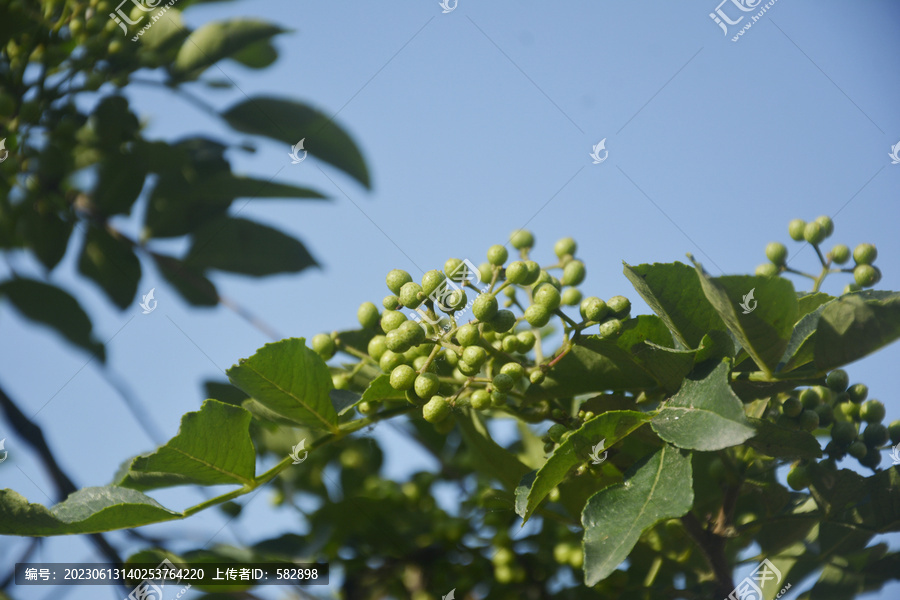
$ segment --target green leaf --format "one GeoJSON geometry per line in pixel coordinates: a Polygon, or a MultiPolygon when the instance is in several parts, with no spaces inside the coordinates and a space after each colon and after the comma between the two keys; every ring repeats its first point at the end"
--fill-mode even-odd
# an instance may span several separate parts
{"type": "Polygon", "coordinates": [[[756,430],[756,434],[747,440],[747,444],[766,456],[777,458],[808,459],[822,457],[821,447],[815,436],[805,431],[792,430],[780,427],[765,419],[749,419],[750,425],[756,430]]]}
{"type": "Polygon", "coordinates": [[[602,414],[588,421],[561,443],[543,466],[539,469],[527,495],[526,502],[521,507],[517,501],[517,513],[527,521],[547,494],[567,477],[571,469],[581,463],[588,460],[594,446],[605,440],[605,449],[609,448],[625,437],[644,423],[650,420],[650,416],[642,412],[628,411],[610,411],[602,414]]]}
{"type": "Polygon", "coordinates": [[[361,397],[361,401],[371,402],[389,399],[405,399],[405,393],[394,389],[390,384],[390,375],[386,374],[382,374],[375,378],[364,391],[361,397]]]}
{"type": "Polygon", "coordinates": [[[771,374],[784,354],[798,317],[798,301],[791,281],[778,277],[750,276],[725,276],[711,279],[698,264],[696,270],[706,296],[733,335],[761,369],[771,374]],[[747,315],[740,305],[745,299],[751,310],[747,315]],[[748,297],[752,291],[753,298],[748,297]]]}
{"type": "MultiPolygon", "coordinates": [[[[36,256],[48,271],[52,270],[62,259],[66,252],[74,223],[63,219],[54,211],[34,210],[29,210],[22,216],[21,221],[24,226],[24,236],[29,246],[36,256]]],[[[4,244],[0,243],[1,247],[8,247],[4,244]]]]}
{"type": "Polygon", "coordinates": [[[586,585],[592,586],[609,576],[628,556],[643,531],[664,519],[681,517],[690,510],[693,502],[692,477],[690,458],[677,449],[664,444],[660,449],[636,463],[626,474],[626,481],[603,489],[589,499],[582,516],[584,530],[584,568],[586,585]]]}
{"type": "Polygon", "coordinates": [[[278,53],[274,46],[270,40],[261,40],[245,47],[236,53],[233,54],[229,57],[247,67],[255,69],[262,69],[267,67],[274,63],[278,57],[278,53]]]}
{"type": "Polygon", "coordinates": [[[180,10],[172,6],[167,9],[163,18],[157,20],[152,27],[144,32],[139,39],[141,44],[148,50],[155,53],[159,53],[173,48],[180,45],[190,34],[190,30],[184,26],[180,10]]]}
{"type": "Polygon", "coordinates": [[[819,370],[826,371],[851,363],[893,342],[900,337],[900,292],[860,292],[842,296],[826,306],[822,312],[819,320],[815,343],[815,365],[819,370]]]}
{"type": "Polygon", "coordinates": [[[336,412],[338,416],[342,416],[362,401],[361,395],[350,390],[342,389],[332,389],[329,394],[336,412]]]}
{"type": "Polygon", "coordinates": [[[135,144],[131,149],[123,151],[116,149],[104,155],[98,167],[97,176],[97,183],[93,191],[91,200],[103,216],[109,216],[130,213],[131,207],[137,199],[144,185],[147,174],[147,152],[143,145],[135,144]]]}
{"type": "Polygon", "coordinates": [[[89,226],[79,259],[78,268],[80,273],[100,286],[112,302],[122,309],[127,308],[134,299],[141,276],[140,262],[129,244],[123,240],[115,238],[104,229],[94,226],[89,226]]]}
{"type": "Polygon", "coordinates": [[[105,361],[105,346],[91,335],[92,323],[76,299],[62,289],[31,279],[17,278],[0,284],[0,297],[6,296],[21,314],[31,320],[50,326],[72,343],[96,355],[101,361],[105,361]]]}
{"type": "Polygon", "coordinates": [[[283,417],[305,426],[337,432],[337,416],[328,393],[333,387],[331,375],[325,362],[313,351],[306,347],[304,338],[291,338],[265,345],[249,358],[242,360],[226,372],[232,383],[247,393],[262,405],[283,417]]]}
{"type": "Polygon", "coordinates": [[[778,372],[787,372],[814,361],[815,337],[821,315],[833,300],[818,305],[818,306],[803,316],[795,326],[788,344],[778,366],[778,372]]]}
{"type": "Polygon", "coordinates": [[[321,193],[311,189],[278,182],[235,175],[229,172],[214,174],[206,180],[203,185],[205,194],[212,197],[249,198],[287,198],[326,199],[321,193]]]}
{"type": "Polygon", "coordinates": [[[75,492],[64,501],[49,509],[40,504],[30,503],[15,491],[7,489],[0,490],[0,535],[16,535],[33,537],[55,535],[93,533],[132,528],[181,518],[181,514],[165,508],[151,498],[138,491],[116,486],[88,487],[75,492]]]}
{"type": "Polygon", "coordinates": [[[228,57],[257,42],[268,39],[287,30],[275,25],[261,21],[246,19],[237,19],[209,23],[192,32],[182,45],[170,70],[173,78],[180,80],[197,77],[208,67],[223,59],[228,57]]]}
{"type": "Polygon", "coordinates": [[[304,150],[343,171],[356,179],[366,187],[370,186],[369,174],[361,153],[350,137],[325,114],[306,105],[288,100],[264,97],[250,98],[232,107],[222,115],[233,129],[247,133],[264,136],[292,146],[304,139],[304,150]]]}
{"type": "Polygon", "coordinates": [[[279,231],[252,221],[223,217],[206,224],[195,232],[191,248],[184,262],[189,266],[200,269],[209,268],[255,276],[262,276],[287,272],[298,272],[317,264],[301,242],[279,231]]]}
{"type": "Polygon", "coordinates": [[[252,483],[255,475],[255,450],[249,434],[251,414],[243,408],[209,399],[203,403],[200,411],[186,413],[182,418],[178,435],[152,454],[135,458],[126,477],[120,482],[120,486],[143,490],[189,484],[203,485],[234,484],[244,485],[252,483]]]}
{"type": "Polygon", "coordinates": [[[510,491],[515,491],[522,477],[531,470],[519,461],[513,454],[496,443],[491,437],[487,429],[475,410],[464,410],[454,415],[459,425],[463,439],[468,449],[475,454],[476,460],[473,466],[477,470],[500,481],[510,491]]]}
{"type": "Polygon", "coordinates": [[[194,306],[218,306],[219,296],[215,285],[207,278],[202,270],[187,265],[175,258],[154,253],[150,254],[163,277],[172,285],[187,302],[194,306]]]}
{"type": "Polygon", "coordinates": [[[636,290],[650,307],[666,324],[684,348],[697,348],[705,334],[713,330],[723,330],[725,325],[705,296],[702,288],[693,268],[679,262],[665,264],[657,263],[640,265],[633,267],[624,262],[624,273],[636,290]]]}
{"type": "Polygon", "coordinates": [[[645,342],[632,348],[632,354],[635,360],[648,372],[653,376],[668,393],[673,393],[677,391],[683,380],[693,369],[697,350],[676,350],[660,346],[651,342],[645,342]]]}
{"type": "Polygon", "coordinates": [[[205,397],[215,399],[221,402],[228,404],[240,406],[242,402],[248,398],[247,394],[238,388],[227,382],[220,381],[206,380],[204,384],[205,397]]]}
{"type": "Polygon", "coordinates": [[[723,361],[707,374],[694,374],[685,379],[678,393],[668,400],[651,422],[652,429],[664,440],[682,448],[708,451],[717,450],[741,444],[756,434],[744,413],[742,404],[729,385],[729,364],[723,361]]]}

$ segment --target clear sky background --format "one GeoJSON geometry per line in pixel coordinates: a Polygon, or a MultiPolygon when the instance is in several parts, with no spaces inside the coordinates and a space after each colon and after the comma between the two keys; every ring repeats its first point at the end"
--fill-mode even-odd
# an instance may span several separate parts
{"type": "MultiPolygon", "coordinates": [[[[239,88],[225,92],[194,83],[188,88],[222,110],[255,94],[301,99],[333,115],[361,147],[373,178],[371,192],[314,157],[292,166],[286,145],[229,133],[222,123],[184,100],[150,86],[128,86],[126,94],[146,123],[149,137],[172,140],[197,134],[227,140],[235,171],[321,189],[331,201],[256,200],[235,202],[235,211],[300,237],[324,268],[295,275],[259,279],[215,273],[219,291],[256,314],[285,337],[355,327],[357,306],[366,299],[380,304],[387,270],[404,268],[417,277],[453,256],[483,262],[486,249],[523,225],[535,232],[537,260],[547,263],[556,239],[572,235],[588,268],[585,295],[629,295],[635,314],[649,312],[622,274],[622,263],[672,262],[692,252],[712,274],[752,273],[770,240],[788,244],[791,266],[817,272],[813,249],[788,239],[787,221],[832,215],[836,234],[825,244],[875,242],[885,289],[900,290],[897,192],[900,170],[887,155],[900,138],[900,55],[896,52],[900,5],[886,0],[850,4],[827,0],[779,0],[735,43],[709,17],[717,1],[540,3],[532,0],[479,3],[463,0],[445,15],[437,1],[347,3],[286,0],[242,0],[193,6],[183,16],[191,26],[238,16],[271,20],[295,30],[275,39],[281,55],[274,67],[258,72],[226,60],[206,73],[209,78],[231,78],[239,88]],[[592,165],[590,148],[605,137],[608,160],[592,165]],[[253,155],[237,147],[248,140],[258,147],[253,155]]],[[[168,439],[176,433],[182,413],[200,408],[204,379],[224,379],[223,370],[271,340],[228,309],[192,310],[147,263],[139,294],[156,287],[157,310],[144,316],[138,306],[119,312],[96,287],[77,276],[73,251],[49,279],[73,292],[91,313],[99,339],[108,340],[109,366],[141,402],[148,420],[137,422],[95,363],[48,331],[25,322],[7,305],[0,305],[0,381],[28,415],[35,414],[61,464],[80,486],[105,485],[125,458],[154,449],[153,430],[168,439]]],[[[186,521],[147,528],[149,532],[178,532],[189,544],[251,542],[288,531],[305,532],[290,513],[273,510],[263,489],[237,524],[221,529],[228,518],[214,509],[186,521]]],[[[10,457],[0,467],[0,484],[48,505],[54,489],[40,464],[4,421],[0,423],[10,457]]],[[[863,381],[887,406],[888,420],[900,418],[895,380],[900,344],[848,368],[852,382],[863,381]]],[[[384,425],[373,433],[386,443],[386,474],[396,477],[433,464],[384,425]]],[[[99,560],[85,538],[68,538],[47,541],[32,559],[51,562],[99,560]]],[[[20,598],[115,598],[114,588],[42,588],[20,598]]],[[[174,489],[151,494],[165,505],[179,510],[204,498],[199,491],[174,489]]],[[[29,539],[0,539],[0,563],[8,566],[22,555],[29,539]]],[[[146,204],[142,199],[120,227],[135,234],[146,204]]],[[[22,272],[40,275],[40,268],[23,254],[9,259],[22,272]]],[[[850,277],[833,276],[823,290],[838,295],[850,277]]],[[[125,553],[141,548],[119,533],[109,536],[125,553]]],[[[866,598],[894,598],[900,591],[895,583],[866,598]]],[[[721,8],[733,18],[741,13],[729,2],[721,8]]]]}

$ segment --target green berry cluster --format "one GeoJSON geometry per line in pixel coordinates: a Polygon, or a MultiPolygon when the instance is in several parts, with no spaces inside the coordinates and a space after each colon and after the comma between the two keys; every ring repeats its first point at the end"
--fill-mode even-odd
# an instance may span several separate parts
{"type": "MultiPolygon", "coordinates": [[[[587,278],[585,264],[576,257],[577,243],[571,238],[560,239],[554,246],[556,261],[545,268],[529,257],[536,239],[530,231],[514,231],[508,245],[491,245],[486,252],[487,261],[477,267],[458,258],[449,258],[441,269],[429,270],[416,282],[408,271],[393,268],[384,279],[390,294],[383,299],[381,312],[373,302],[364,302],[356,312],[360,326],[371,335],[364,352],[344,347],[337,335],[318,334],[310,345],[326,361],[338,350],[345,350],[369,364],[376,364],[387,376],[391,387],[422,410],[422,417],[442,432],[448,432],[454,421],[448,417],[456,406],[470,406],[476,410],[506,410],[534,421],[549,417],[553,409],[546,403],[527,401],[523,393],[529,385],[539,385],[559,359],[570,349],[572,340],[583,333],[612,338],[620,334],[630,314],[631,302],[623,296],[613,296],[605,301],[596,296],[584,297],[579,288],[587,278]],[[546,355],[540,345],[542,330],[554,316],[560,318],[568,340],[555,354],[546,355]],[[562,311],[578,306],[580,321],[562,311]],[[508,246],[519,253],[513,258],[508,246]]],[[[362,366],[354,372],[334,375],[335,387],[352,387],[352,377],[362,366]]],[[[382,401],[359,403],[358,408],[362,414],[376,413],[382,401]]],[[[564,418],[568,427],[575,428],[585,415],[564,418]]]]}
{"type": "Polygon", "coordinates": [[[788,251],[786,246],[779,242],[771,242],[766,246],[765,253],[770,262],[759,265],[755,271],[758,276],[776,276],[783,272],[796,273],[813,279],[815,283],[813,291],[817,291],[827,274],[840,272],[853,274],[854,282],[846,285],[844,294],[875,286],[882,279],[881,271],[873,264],[877,255],[877,251],[874,245],[869,243],[861,243],[853,250],[852,257],[855,263],[854,267],[831,268],[835,265],[843,265],[849,262],[851,255],[849,247],[843,244],[838,244],[832,247],[831,251],[823,255],[820,246],[835,231],[832,219],[826,216],[820,216],[813,221],[807,223],[801,219],[793,219],[788,226],[789,236],[796,241],[809,243],[813,246],[821,262],[823,269],[819,276],[803,273],[787,266],[788,251]]]}
{"type": "MultiPolygon", "coordinates": [[[[813,432],[830,429],[830,440],[824,448],[829,460],[836,461],[849,456],[859,461],[862,466],[874,469],[880,464],[882,448],[889,441],[893,444],[900,443],[900,419],[886,426],[882,423],[886,414],[884,404],[876,399],[868,399],[868,387],[861,383],[850,385],[847,373],[840,368],[828,373],[825,386],[814,386],[788,395],[782,399],[777,424],[813,432]]],[[[807,464],[801,462],[794,465],[788,475],[788,484],[794,489],[800,491],[811,483],[807,464]]]]}

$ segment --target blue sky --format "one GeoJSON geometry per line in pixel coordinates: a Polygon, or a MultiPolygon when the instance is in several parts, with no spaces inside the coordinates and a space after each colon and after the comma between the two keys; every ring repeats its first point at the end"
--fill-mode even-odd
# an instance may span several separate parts
{"type": "MultiPolygon", "coordinates": [[[[895,49],[900,6],[885,0],[853,5],[831,1],[778,1],[736,43],[728,36],[709,18],[716,0],[679,3],[499,2],[486,5],[460,0],[455,10],[443,15],[437,0],[386,4],[243,0],[192,6],[183,16],[192,27],[220,18],[257,17],[295,30],[275,39],[281,57],[272,68],[255,72],[228,60],[208,71],[209,78],[230,78],[239,89],[224,92],[193,84],[192,91],[222,110],[256,94],[301,99],[333,115],[361,147],[374,181],[371,192],[314,157],[293,166],[282,144],[229,133],[217,119],[152,86],[129,85],[127,93],[153,139],[204,135],[228,141],[235,171],[313,187],[330,197],[328,203],[262,199],[235,203],[244,215],[300,237],[324,268],[299,275],[261,279],[215,274],[220,292],[252,311],[284,336],[302,336],[355,326],[356,309],[363,299],[381,303],[386,271],[403,267],[416,277],[454,256],[482,263],[486,249],[526,224],[536,234],[538,261],[550,261],[554,240],[572,235],[588,268],[585,295],[628,295],[639,312],[648,312],[622,274],[622,260],[632,263],[684,261],[690,251],[714,274],[753,272],[770,240],[787,243],[792,267],[816,269],[813,250],[787,238],[788,220],[832,215],[836,231],[829,243],[877,243],[883,289],[900,289],[897,188],[900,169],[887,155],[900,138],[900,60],[895,49]],[[604,137],[609,159],[595,166],[588,153],[604,137]],[[258,146],[253,155],[236,147],[247,140],[258,146]]],[[[153,426],[137,423],[95,365],[50,333],[27,325],[9,306],[0,306],[0,379],[22,408],[37,418],[61,463],[81,486],[106,484],[122,460],[155,447],[149,428],[174,436],[183,413],[200,407],[203,383],[270,340],[229,310],[191,310],[147,264],[140,293],[155,287],[158,310],[144,316],[137,306],[121,312],[75,273],[74,251],[49,279],[74,291],[93,317],[98,337],[107,340],[111,368],[141,402],[153,426]]],[[[47,505],[53,489],[41,466],[2,421],[9,458],[0,468],[1,484],[47,505]]],[[[894,376],[900,348],[894,345],[847,369],[887,405],[889,420],[900,418],[894,376]]],[[[286,529],[261,492],[238,525],[221,531],[212,543],[249,542],[286,529]]],[[[431,464],[382,426],[374,434],[387,441],[387,474],[396,476],[431,464]]],[[[158,531],[178,531],[194,543],[209,540],[226,520],[218,511],[207,511],[182,524],[158,526],[158,531]]],[[[49,541],[33,560],[93,561],[91,545],[75,538],[49,541]]],[[[166,490],[155,497],[174,508],[197,503],[198,491],[166,490]]],[[[0,548],[5,563],[21,554],[28,540],[5,539],[0,548]]],[[[141,201],[121,228],[136,232],[145,204],[141,201]]],[[[11,262],[24,272],[41,273],[29,258],[15,255],[11,262]]],[[[82,587],[64,594],[69,598],[114,596],[82,587]]],[[[823,289],[837,295],[848,279],[835,275],[823,289]]],[[[869,598],[892,598],[900,589],[896,584],[869,598]]],[[[34,597],[63,597],[56,588],[43,588],[34,597]]],[[[739,12],[730,1],[721,9],[735,19],[739,12]]],[[[136,549],[125,537],[113,535],[124,549],[136,549]]]]}

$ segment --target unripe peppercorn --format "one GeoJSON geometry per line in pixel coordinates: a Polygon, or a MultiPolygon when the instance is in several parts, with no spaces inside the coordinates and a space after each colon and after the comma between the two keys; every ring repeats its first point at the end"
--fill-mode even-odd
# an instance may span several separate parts
{"type": "Polygon", "coordinates": [[[508,397],[506,393],[496,390],[491,392],[491,402],[492,406],[497,407],[501,407],[506,405],[508,401],[508,397]]]}
{"type": "Polygon", "coordinates": [[[801,429],[811,432],[815,430],[819,427],[819,416],[815,410],[806,409],[800,414],[799,421],[801,429]]]}
{"type": "Polygon", "coordinates": [[[421,284],[422,290],[427,297],[434,292],[444,281],[447,277],[440,270],[430,270],[423,275],[421,284]]]}
{"type": "Polygon", "coordinates": [[[585,264],[579,260],[572,260],[565,265],[561,282],[564,285],[578,286],[584,281],[586,274],[585,264]]]}
{"type": "Polygon", "coordinates": [[[390,385],[395,389],[404,391],[413,388],[417,376],[414,369],[407,365],[399,365],[392,370],[390,377],[390,385]]]}
{"type": "Polygon", "coordinates": [[[562,435],[568,431],[566,427],[560,424],[553,424],[548,431],[548,435],[553,441],[558,443],[561,441],[562,435]]]}
{"type": "Polygon", "coordinates": [[[832,439],[837,443],[841,445],[845,445],[849,444],[857,438],[857,428],[855,424],[845,421],[838,421],[833,425],[831,432],[832,439]]]}
{"type": "Polygon", "coordinates": [[[520,344],[518,339],[515,335],[510,335],[502,339],[501,346],[501,350],[507,353],[511,353],[518,352],[520,344]]]}
{"type": "Polygon", "coordinates": [[[798,491],[805,489],[813,482],[807,468],[801,465],[797,465],[790,470],[787,476],[787,482],[793,490],[798,491]]]}
{"type": "Polygon", "coordinates": [[[880,423],[884,418],[886,413],[884,404],[879,401],[874,399],[871,399],[864,402],[860,408],[860,417],[865,421],[871,423],[880,423]]]}
{"type": "Polygon", "coordinates": [[[859,383],[851,386],[846,390],[849,396],[851,401],[857,404],[861,403],[867,398],[868,392],[868,388],[865,384],[859,383]]]}
{"type": "Polygon", "coordinates": [[[863,440],[868,447],[877,447],[885,444],[889,439],[888,429],[880,423],[869,423],[863,433],[863,440]]]}
{"type": "Polygon", "coordinates": [[[823,230],[825,237],[828,237],[832,235],[834,228],[833,222],[831,218],[827,216],[823,215],[816,218],[815,222],[817,222],[823,230]]]}
{"type": "Polygon", "coordinates": [[[401,302],[406,308],[414,309],[421,305],[425,298],[425,295],[422,287],[418,284],[414,282],[406,282],[401,288],[399,296],[401,302]]]}
{"type": "Polygon", "coordinates": [[[849,260],[850,256],[850,252],[849,247],[843,244],[839,244],[834,246],[829,254],[832,260],[836,264],[845,264],[849,260]]]}
{"type": "Polygon", "coordinates": [[[549,321],[552,313],[544,306],[540,304],[533,304],[525,310],[524,316],[527,322],[534,327],[544,327],[549,321]]]}
{"type": "Polygon", "coordinates": [[[853,253],[854,261],[858,264],[871,265],[875,260],[877,256],[877,249],[873,244],[863,243],[856,246],[853,253]]]}
{"type": "Polygon", "coordinates": [[[493,265],[500,266],[504,264],[508,258],[508,251],[503,245],[493,245],[487,250],[487,261],[493,265]]]}
{"type": "Polygon", "coordinates": [[[499,310],[489,322],[490,325],[493,330],[498,333],[504,333],[512,329],[516,322],[515,314],[511,311],[507,310],[499,310]]]}
{"type": "Polygon", "coordinates": [[[488,262],[483,262],[478,267],[478,273],[480,281],[487,283],[491,283],[493,276],[493,269],[492,265],[488,262]]]}
{"type": "Polygon", "coordinates": [[[358,320],[361,326],[366,329],[374,328],[377,324],[379,319],[379,312],[376,306],[371,302],[365,302],[360,305],[357,314],[358,320]]]}
{"type": "Polygon", "coordinates": [[[535,370],[530,373],[529,378],[530,382],[535,385],[539,384],[543,382],[545,378],[545,374],[540,370],[535,370]]]}
{"type": "Polygon", "coordinates": [[[532,248],[535,242],[533,234],[529,230],[520,229],[513,232],[510,236],[511,245],[515,248],[519,250],[532,248]]]}
{"type": "Polygon", "coordinates": [[[387,286],[393,294],[399,295],[401,289],[404,284],[412,281],[412,278],[408,272],[398,269],[394,269],[389,272],[386,277],[386,282],[387,286]]]}
{"type": "Polygon", "coordinates": [[[574,306],[579,305],[583,298],[581,291],[573,287],[569,287],[564,290],[561,295],[561,304],[567,306],[574,306]]]}
{"type": "Polygon", "coordinates": [[[456,333],[456,337],[460,345],[465,347],[477,344],[480,340],[481,336],[476,325],[472,324],[466,324],[459,328],[456,333]]]}
{"type": "Polygon", "coordinates": [[[599,337],[604,338],[613,337],[621,333],[623,327],[621,321],[617,319],[611,319],[601,324],[598,331],[599,337]]]}
{"type": "Polygon", "coordinates": [[[512,377],[501,372],[494,376],[492,380],[492,386],[497,390],[501,392],[508,392],[513,388],[515,383],[512,377]]]}
{"type": "Polygon", "coordinates": [[[321,333],[314,336],[311,341],[311,349],[324,360],[328,360],[333,357],[336,351],[335,345],[333,339],[327,334],[321,333]]]}
{"type": "Polygon", "coordinates": [[[789,236],[795,241],[803,241],[806,224],[806,222],[800,219],[795,219],[790,222],[788,226],[789,232],[789,236]]]}
{"type": "Polygon", "coordinates": [[[397,310],[401,305],[399,297],[395,295],[389,295],[384,297],[383,302],[383,307],[388,310],[397,310]]]}
{"type": "Polygon", "coordinates": [[[459,379],[462,381],[467,377],[474,376],[478,374],[480,370],[480,366],[473,365],[462,359],[457,362],[456,368],[463,377],[459,379]]]}
{"type": "Polygon", "coordinates": [[[432,373],[422,373],[415,378],[414,386],[414,390],[417,396],[421,398],[429,398],[435,395],[438,391],[440,386],[440,382],[437,376],[432,373]]]}
{"type": "Polygon", "coordinates": [[[523,284],[528,277],[528,269],[524,261],[515,261],[506,267],[505,274],[507,280],[514,284],[523,284]]]}
{"type": "Polygon", "coordinates": [[[381,335],[375,335],[369,342],[367,346],[367,352],[374,360],[378,361],[383,355],[387,349],[386,340],[385,336],[381,335]]]}
{"type": "Polygon", "coordinates": [[[542,305],[549,311],[554,310],[560,306],[561,300],[561,296],[558,290],[552,285],[548,283],[537,288],[533,296],[534,303],[542,305]]]}
{"type": "Polygon", "coordinates": [[[444,397],[435,394],[423,407],[423,418],[430,423],[439,423],[448,417],[451,411],[450,405],[449,405],[444,397]]]}
{"type": "Polygon", "coordinates": [[[561,258],[567,255],[574,255],[576,251],[577,247],[575,240],[570,237],[559,239],[554,245],[554,252],[557,257],[561,258]]]}
{"type": "Polygon", "coordinates": [[[381,325],[383,330],[387,333],[400,327],[405,322],[409,319],[404,314],[398,311],[392,310],[385,310],[381,319],[381,325]]]}
{"type": "Polygon", "coordinates": [[[537,282],[541,274],[540,265],[534,261],[529,260],[524,262],[527,270],[526,278],[521,283],[521,285],[526,286],[531,285],[537,282]]]}
{"type": "Polygon", "coordinates": [[[895,420],[890,423],[888,427],[889,435],[891,443],[894,445],[900,444],[900,420],[895,420]]]}
{"type": "Polygon", "coordinates": [[[864,458],[868,451],[867,447],[864,442],[859,441],[855,441],[848,447],[847,452],[849,455],[859,460],[864,458]]]}
{"type": "Polygon", "coordinates": [[[580,305],[580,311],[581,315],[585,320],[592,321],[600,321],[610,312],[608,306],[602,299],[593,296],[583,299],[580,305]]]}
{"type": "Polygon", "coordinates": [[[781,411],[785,416],[793,418],[799,416],[803,409],[803,405],[799,399],[794,397],[789,397],[781,404],[781,411]]]}
{"type": "Polygon", "coordinates": [[[521,379],[524,375],[525,371],[523,366],[518,363],[511,362],[506,364],[501,367],[500,372],[507,375],[511,377],[514,383],[521,379]]]}
{"type": "Polygon", "coordinates": [[[463,261],[457,258],[450,258],[445,262],[444,267],[444,272],[448,277],[452,277],[455,274],[457,274],[460,267],[463,263],[463,261]]]}
{"type": "Polygon", "coordinates": [[[849,378],[847,372],[841,369],[836,369],[831,371],[826,378],[826,383],[829,388],[835,392],[843,392],[847,390],[849,383],[849,378]]]}
{"type": "Polygon", "coordinates": [[[462,360],[474,367],[480,368],[484,363],[486,359],[486,351],[481,346],[470,346],[463,351],[462,360]]]}
{"type": "Polygon", "coordinates": [[[405,340],[412,346],[418,346],[424,342],[426,337],[426,334],[421,324],[414,321],[404,321],[397,330],[401,332],[405,340]]]}
{"type": "Polygon", "coordinates": [[[770,263],[765,263],[757,266],[755,270],[755,275],[759,276],[772,277],[777,276],[780,272],[780,268],[774,264],[770,263]]]}
{"type": "Polygon", "coordinates": [[[403,355],[390,350],[386,350],[379,360],[379,367],[386,373],[392,372],[394,368],[402,364],[404,360],[403,355]]]}
{"type": "Polygon", "coordinates": [[[804,229],[803,237],[809,244],[818,245],[826,238],[825,231],[819,223],[812,221],[814,222],[807,223],[804,229]]]}
{"type": "Polygon", "coordinates": [[[499,307],[496,297],[492,294],[485,293],[478,296],[473,303],[472,310],[475,317],[481,321],[488,321],[498,313],[499,307]]]}
{"type": "Polygon", "coordinates": [[[870,287],[876,284],[879,278],[878,273],[874,267],[868,264],[858,264],[853,271],[854,280],[856,284],[863,288],[870,287]]]}
{"type": "Polygon", "coordinates": [[[631,307],[630,300],[623,296],[617,295],[609,299],[606,304],[613,314],[616,317],[621,319],[629,315],[631,307]]]}
{"type": "Polygon", "coordinates": [[[470,398],[470,403],[473,408],[480,411],[487,409],[491,406],[491,400],[490,393],[482,389],[480,389],[473,392],[470,398]]]}
{"type": "Polygon", "coordinates": [[[766,247],[765,252],[768,259],[774,264],[778,266],[781,266],[785,264],[788,252],[786,247],[782,244],[778,242],[771,242],[766,247]]]}
{"type": "Polygon", "coordinates": [[[536,338],[533,332],[529,331],[523,331],[516,334],[516,336],[520,344],[519,352],[526,353],[531,350],[534,346],[536,342],[536,338]]]}

